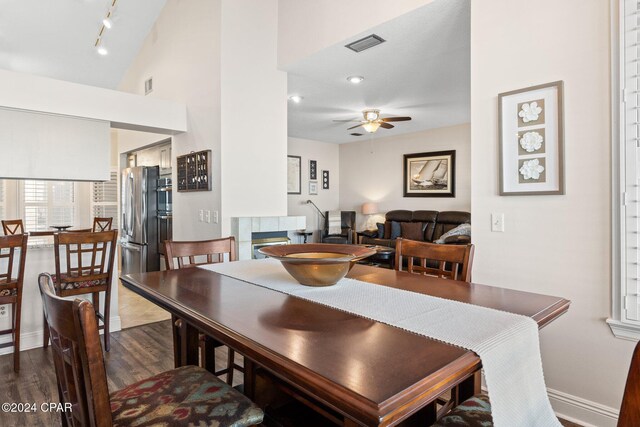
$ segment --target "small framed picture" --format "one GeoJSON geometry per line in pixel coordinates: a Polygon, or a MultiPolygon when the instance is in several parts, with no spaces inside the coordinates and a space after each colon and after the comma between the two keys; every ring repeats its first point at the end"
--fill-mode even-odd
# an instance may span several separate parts
{"type": "Polygon", "coordinates": [[[317,178],[317,161],[315,160],[309,160],[309,179],[312,180],[316,180],[317,178]]]}
{"type": "Polygon", "coordinates": [[[309,181],[309,194],[312,195],[317,195],[318,193],[318,186],[317,181],[309,181]]]}
{"type": "Polygon", "coordinates": [[[287,156],[287,194],[301,194],[301,156],[287,156]]]}
{"type": "Polygon", "coordinates": [[[564,157],[563,104],[563,81],[555,82],[498,94],[500,167],[499,194],[504,196],[519,195],[564,195],[564,157]]]}
{"type": "Polygon", "coordinates": [[[322,170],[322,189],[329,189],[329,171],[327,170],[322,170]]]}

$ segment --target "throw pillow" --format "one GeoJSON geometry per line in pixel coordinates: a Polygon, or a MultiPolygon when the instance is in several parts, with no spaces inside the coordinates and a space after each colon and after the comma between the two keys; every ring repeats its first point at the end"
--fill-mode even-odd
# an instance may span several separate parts
{"type": "Polygon", "coordinates": [[[377,231],[377,238],[384,238],[385,228],[385,227],[384,223],[376,223],[377,231]]]}
{"type": "Polygon", "coordinates": [[[471,224],[464,223],[452,229],[445,233],[438,239],[433,243],[444,244],[447,237],[461,235],[471,236],[471,224]]]}
{"type": "Polygon", "coordinates": [[[385,221],[384,226],[384,234],[383,238],[386,239],[390,239],[391,233],[391,221],[385,221]]]}
{"type": "Polygon", "coordinates": [[[390,239],[392,240],[396,239],[401,236],[401,223],[396,221],[392,221],[391,224],[391,232],[390,239]]]}
{"type": "Polygon", "coordinates": [[[423,224],[419,222],[401,222],[401,237],[412,240],[420,241],[424,241],[423,224]]]}

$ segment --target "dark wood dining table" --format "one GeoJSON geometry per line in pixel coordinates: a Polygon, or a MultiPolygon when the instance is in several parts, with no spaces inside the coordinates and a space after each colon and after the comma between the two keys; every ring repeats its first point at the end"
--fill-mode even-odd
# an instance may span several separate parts
{"type": "MultiPolygon", "coordinates": [[[[192,347],[185,363],[197,363],[197,333],[205,333],[245,356],[245,393],[252,398],[256,398],[254,385],[256,369],[264,370],[298,391],[311,401],[320,403],[340,415],[343,426],[375,426],[416,425],[433,416],[435,399],[457,385],[461,400],[479,391],[481,361],[475,353],[397,328],[200,268],[122,275],[121,280],[126,287],[170,312],[190,325],[192,347]]],[[[566,299],[491,286],[440,279],[356,264],[347,277],[378,285],[397,288],[529,316],[537,322],[540,328],[553,321],[568,310],[570,302],[566,299]]]]}

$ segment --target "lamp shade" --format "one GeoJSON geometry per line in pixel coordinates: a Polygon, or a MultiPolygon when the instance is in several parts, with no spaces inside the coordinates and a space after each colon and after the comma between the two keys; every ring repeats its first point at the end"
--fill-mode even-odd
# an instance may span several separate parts
{"type": "Polygon", "coordinates": [[[368,215],[374,214],[379,212],[377,204],[372,202],[368,202],[363,204],[362,205],[361,210],[363,214],[368,215]]]}

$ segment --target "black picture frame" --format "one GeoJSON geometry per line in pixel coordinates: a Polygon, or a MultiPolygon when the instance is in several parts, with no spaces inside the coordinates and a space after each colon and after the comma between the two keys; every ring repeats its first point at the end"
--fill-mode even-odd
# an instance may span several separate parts
{"type": "Polygon", "coordinates": [[[309,160],[309,179],[312,180],[316,180],[317,178],[317,161],[315,160],[309,160]]]}
{"type": "Polygon", "coordinates": [[[455,150],[441,151],[405,154],[403,158],[403,197],[455,197],[455,150]]]}
{"type": "Polygon", "coordinates": [[[322,189],[324,189],[326,190],[330,188],[329,181],[329,171],[327,170],[322,170],[322,189]]]}

